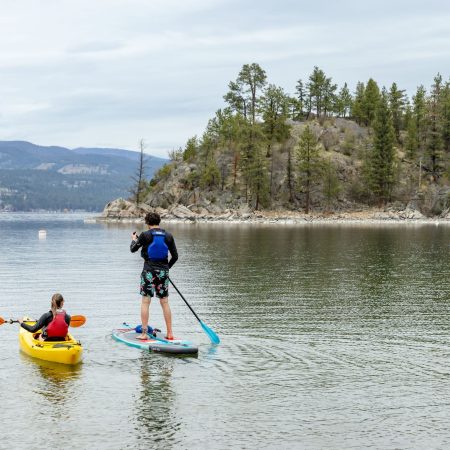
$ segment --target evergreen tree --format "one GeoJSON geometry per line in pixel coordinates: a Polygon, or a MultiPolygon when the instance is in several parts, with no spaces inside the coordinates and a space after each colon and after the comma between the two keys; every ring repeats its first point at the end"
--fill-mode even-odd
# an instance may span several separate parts
{"type": "Polygon", "coordinates": [[[194,161],[197,155],[198,151],[198,147],[197,136],[195,136],[187,140],[187,142],[185,148],[183,152],[183,160],[186,161],[190,162],[194,161]]]}
{"type": "Polygon", "coordinates": [[[263,121],[262,128],[267,144],[267,148],[266,157],[271,158],[270,171],[270,181],[269,185],[270,197],[272,197],[273,173],[273,163],[274,159],[272,153],[273,143],[285,141],[290,136],[290,126],[287,122],[288,114],[289,100],[283,89],[271,84],[265,89],[264,94],[261,99],[261,109],[263,121]]]}
{"type": "Polygon", "coordinates": [[[309,81],[307,85],[308,90],[311,98],[312,108],[315,109],[317,117],[321,116],[324,106],[325,87],[327,79],[324,72],[316,66],[315,66],[312,73],[309,77],[309,81]]]}
{"type": "Polygon", "coordinates": [[[364,94],[363,104],[362,105],[363,121],[366,126],[372,126],[374,121],[376,112],[380,98],[380,91],[378,86],[376,82],[371,78],[367,83],[364,94]]]}
{"type": "Polygon", "coordinates": [[[288,146],[287,151],[287,174],[286,179],[289,195],[289,201],[291,204],[294,200],[294,173],[293,154],[291,146],[288,146]]]}
{"type": "Polygon", "coordinates": [[[441,105],[442,78],[439,73],[434,79],[434,83],[431,89],[430,95],[427,102],[427,125],[426,148],[426,154],[429,165],[428,171],[429,170],[434,180],[436,182],[442,172],[443,146],[443,132],[442,127],[443,123],[441,105]]]}
{"type": "Polygon", "coordinates": [[[394,181],[394,141],[395,137],[392,122],[392,118],[388,102],[388,94],[384,88],[382,94],[377,104],[376,116],[373,125],[374,132],[373,143],[374,143],[373,150],[370,160],[370,184],[373,192],[380,205],[386,203],[390,198],[391,193],[394,181]]]}
{"type": "Polygon", "coordinates": [[[243,87],[245,95],[247,95],[250,115],[252,124],[255,124],[259,98],[257,93],[266,85],[266,73],[258,64],[254,63],[252,64],[245,64],[238,75],[238,81],[243,87]]]}
{"type": "Polygon", "coordinates": [[[332,83],[331,78],[326,78],[323,88],[323,113],[325,117],[336,111],[337,97],[335,93],[337,89],[337,85],[332,83]]]}
{"type": "Polygon", "coordinates": [[[230,81],[228,87],[229,87],[229,91],[223,98],[229,105],[232,111],[240,114],[247,119],[247,114],[248,110],[247,99],[245,96],[245,91],[244,86],[242,80],[238,80],[236,81],[230,81]]]}
{"type": "Polygon", "coordinates": [[[317,139],[308,124],[301,135],[299,143],[296,150],[297,156],[297,166],[299,178],[299,184],[301,192],[305,194],[305,213],[309,215],[310,207],[310,202],[311,192],[314,185],[319,180],[321,169],[321,163],[319,155],[319,148],[317,139]]]}
{"type": "Polygon", "coordinates": [[[270,157],[272,153],[272,147],[275,142],[283,141],[289,137],[290,127],[287,123],[289,102],[288,96],[285,94],[283,89],[272,84],[270,84],[265,90],[261,100],[260,110],[263,120],[262,128],[267,140],[267,157],[270,157]]]}
{"type": "Polygon", "coordinates": [[[426,119],[426,91],[422,84],[417,88],[416,93],[413,97],[413,116],[415,117],[416,123],[417,134],[418,144],[419,151],[423,151],[425,147],[426,135],[426,126],[427,128],[426,119]]]}
{"type": "Polygon", "coordinates": [[[339,117],[346,118],[350,113],[352,109],[352,102],[353,100],[350,92],[348,88],[347,83],[344,83],[344,85],[339,92],[337,99],[337,105],[336,112],[339,117]]]}
{"type": "Polygon", "coordinates": [[[306,102],[307,94],[306,89],[301,79],[299,79],[296,86],[297,113],[296,117],[293,117],[294,120],[301,119],[304,115],[304,110],[306,102]]]}
{"type": "Polygon", "coordinates": [[[200,186],[203,188],[210,188],[219,187],[221,180],[221,176],[219,168],[216,160],[212,157],[210,157],[207,162],[202,172],[200,180],[200,186]]]}
{"type": "Polygon", "coordinates": [[[269,188],[269,184],[268,173],[266,165],[266,159],[263,155],[262,146],[257,146],[254,156],[249,165],[249,186],[253,198],[255,202],[255,209],[258,210],[260,206],[264,207],[268,206],[269,188]]]}
{"type": "Polygon", "coordinates": [[[442,125],[443,135],[442,133],[444,149],[446,153],[446,159],[448,162],[450,155],[450,82],[446,82],[442,90],[441,101],[442,125]]]}
{"type": "Polygon", "coordinates": [[[336,169],[331,160],[331,156],[324,161],[323,168],[323,193],[326,199],[327,205],[327,209],[329,210],[331,206],[331,202],[337,197],[341,189],[338,177],[337,176],[336,169]]]}
{"type": "Polygon", "coordinates": [[[360,126],[365,122],[364,112],[365,85],[361,82],[358,82],[356,87],[355,96],[351,108],[351,116],[360,126]]]}
{"type": "Polygon", "coordinates": [[[417,156],[419,148],[419,142],[417,128],[417,122],[416,118],[411,111],[410,107],[408,106],[405,113],[405,120],[407,132],[406,140],[405,145],[405,149],[407,158],[411,160],[415,160],[417,156]]]}
{"type": "Polygon", "coordinates": [[[400,130],[402,127],[402,122],[406,101],[405,94],[405,90],[399,90],[395,81],[391,86],[389,93],[389,104],[391,112],[394,129],[397,142],[401,141],[400,140],[400,130]]]}

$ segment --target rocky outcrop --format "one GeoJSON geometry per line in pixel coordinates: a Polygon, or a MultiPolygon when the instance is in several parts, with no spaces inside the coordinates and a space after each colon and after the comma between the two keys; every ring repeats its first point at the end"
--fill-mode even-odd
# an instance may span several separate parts
{"type": "Polygon", "coordinates": [[[219,176],[213,183],[205,176],[204,162],[194,159],[185,162],[181,156],[176,157],[155,176],[143,203],[138,207],[122,199],[109,203],[103,214],[104,219],[121,220],[132,220],[137,217],[142,217],[149,210],[156,210],[166,219],[186,221],[245,220],[295,220],[309,220],[318,218],[326,220],[347,219],[347,213],[359,221],[359,211],[364,211],[362,219],[382,221],[391,220],[424,220],[428,217],[448,218],[450,203],[450,188],[442,182],[438,183],[423,180],[419,189],[415,192],[417,184],[411,182],[417,175],[417,167],[410,162],[404,163],[402,149],[397,149],[399,164],[403,164],[400,177],[393,190],[392,197],[396,201],[384,209],[369,208],[368,203],[376,200],[371,196],[363,176],[365,156],[371,150],[372,142],[369,129],[347,119],[330,118],[320,121],[292,122],[291,136],[284,144],[274,144],[271,156],[267,161],[267,169],[270,173],[270,194],[266,192],[266,201],[257,205],[270,205],[270,211],[253,211],[256,204],[249,182],[234,165],[233,152],[216,153],[219,176]],[[305,195],[297,184],[297,175],[292,176],[289,184],[287,176],[288,156],[291,164],[295,164],[295,153],[300,136],[308,124],[320,142],[319,151],[322,160],[330,162],[329,178],[318,179],[310,196],[311,215],[301,214],[305,205],[305,195]],[[326,186],[333,192],[327,195],[326,186]]]}
{"type": "MultiPolygon", "coordinates": [[[[379,209],[364,209],[359,211],[335,213],[329,212],[308,214],[298,211],[279,210],[275,211],[251,211],[247,206],[234,210],[228,209],[218,212],[212,206],[208,209],[194,205],[187,206],[178,204],[171,205],[168,209],[159,207],[153,208],[147,205],[138,206],[124,199],[117,199],[106,206],[101,217],[97,221],[116,222],[125,222],[142,223],[147,212],[154,211],[158,213],[164,221],[187,222],[197,222],[262,223],[272,223],[297,224],[314,222],[325,223],[344,223],[349,222],[374,223],[427,222],[433,222],[437,219],[428,219],[417,210],[409,207],[399,210],[393,208],[379,209]]],[[[450,223],[450,210],[438,220],[450,223]]]]}
{"type": "Polygon", "coordinates": [[[120,198],[115,200],[108,203],[105,207],[99,220],[106,220],[104,221],[113,220],[135,220],[141,218],[148,212],[154,209],[145,204],[141,204],[138,206],[130,201],[120,198]]]}

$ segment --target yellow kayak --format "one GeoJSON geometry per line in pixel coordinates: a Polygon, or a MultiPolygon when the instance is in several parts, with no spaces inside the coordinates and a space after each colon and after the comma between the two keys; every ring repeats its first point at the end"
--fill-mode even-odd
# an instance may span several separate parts
{"type": "MultiPolygon", "coordinates": [[[[31,333],[20,326],[19,337],[20,349],[26,354],[32,357],[42,360],[71,365],[75,365],[81,361],[83,349],[81,343],[73,338],[73,336],[69,333],[64,341],[40,341],[34,337],[38,337],[39,333],[31,333]]],[[[33,321],[27,321],[32,326],[35,322],[33,321]]]]}

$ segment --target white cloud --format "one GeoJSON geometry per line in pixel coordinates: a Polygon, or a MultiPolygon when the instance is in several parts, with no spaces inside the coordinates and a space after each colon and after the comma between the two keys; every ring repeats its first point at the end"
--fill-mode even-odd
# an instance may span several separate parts
{"type": "Polygon", "coordinates": [[[347,81],[352,89],[357,81],[373,77],[381,84],[398,83],[401,88],[412,90],[419,84],[431,85],[433,75],[439,71],[447,78],[450,73],[450,6],[445,1],[430,0],[426,5],[414,0],[358,2],[353,0],[325,4],[312,4],[307,0],[260,1],[256,7],[253,1],[223,0],[49,0],[42,2],[31,0],[4,0],[0,26],[0,139],[25,139],[42,144],[64,145],[69,147],[103,145],[133,148],[142,136],[160,155],[183,144],[190,135],[202,133],[207,121],[223,103],[222,97],[230,80],[234,79],[244,63],[259,62],[267,72],[269,80],[292,92],[298,79],[307,77],[314,65],[319,65],[340,84],[347,81]]]}

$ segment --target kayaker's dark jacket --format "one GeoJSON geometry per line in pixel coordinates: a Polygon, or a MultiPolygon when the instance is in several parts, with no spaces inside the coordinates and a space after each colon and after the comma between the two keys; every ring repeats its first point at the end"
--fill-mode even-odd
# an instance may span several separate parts
{"type": "MultiPolygon", "coordinates": [[[[34,333],[42,329],[42,336],[44,339],[47,337],[46,332],[46,327],[51,323],[53,319],[53,314],[51,310],[41,316],[37,322],[33,326],[26,323],[21,323],[21,327],[30,332],[34,333]]],[[[70,325],[71,316],[66,313],[65,316],[65,322],[70,325]]]]}
{"type": "Polygon", "coordinates": [[[174,239],[171,233],[165,231],[165,237],[164,241],[167,246],[171,256],[170,261],[167,258],[163,260],[151,260],[148,255],[148,248],[153,241],[152,230],[162,230],[154,228],[141,233],[136,241],[131,241],[130,250],[132,253],[137,252],[141,247],[141,257],[145,260],[143,270],[150,271],[153,269],[162,270],[168,270],[173,266],[178,259],[178,254],[174,239]]]}

